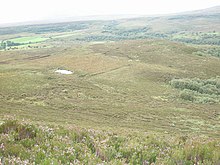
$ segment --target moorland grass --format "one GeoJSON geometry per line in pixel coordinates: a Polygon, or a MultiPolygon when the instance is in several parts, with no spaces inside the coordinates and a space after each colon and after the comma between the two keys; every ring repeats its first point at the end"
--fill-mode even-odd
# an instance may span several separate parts
{"type": "MultiPolygon", "coordinates": [[[[88,29],[68,33],[44,33],[40,38],[40,34],[23,34],[24,38],[17,38],[19,42],[24,42],[29,49],[1,50],[0,55],[0,96],[1,150],[2,160],[9,164],[16,162],[20,164],[30,163],[41,164],[66,164],[70,162],[78,164],[100,163],[109,164],[194,164],[198,163],[209,164],[219,164],[220,110],[218,86],[212,82],[218,82],[216,76],[220,75],[218,52],[218,47],[189,45],[157,39],[137,40],[134,35],[142,29],[135,26],[135,30],[120,29],[124,36],[123,41],[111,42],[104,39],[118,39],[110,33],[121,35],[112,29],[107,36],[96,23],[88,29]],[[73,71],[73,75],[62,75],[54,72],[60,68],[73,71]],[[15,117],[18,121],[2,121],[9,116],[15,117]],[[96,42],[87,43],[88,34],[93,36],[88,39],[96,42]],[[132,38],[136,40],[125,40],[127,35],[132,38]],[[23,119],[28,120],[29,124],[21,122],[23,119]],[[188,101],[179,97],[192,99],[194,101],[188,101]],[[178,84],[184,87],[172,88],[178,84]],[[28,42],[38,42],[35,46],[28,42]],[[203,52],[203,55],[198,55],[198,52],[203,52]],[[211,49],[205,52],[206,47],[211,49]],[[41,43],[45,38],[49,38],[41,43]]],[[[0,36],[1,40],[17,37],[21,34],[11,34],[4,36],[0,36]]],[[[158,28],[167,28],[166,24],[158,28]]]]}
{"type": "Polygon", "coordinates": [[[141,40],[139,41],[124,41],[115,43],[89,44],[80,45],[76,44],[69,47],[57,47],[42,49],[23,50],[10,52],[11,51],[2,52],[0,58],[3,63],[1,66],[0,83],[1,96],[0,103],[1,117],[8,116],[15,116],[19,119],[25,118],[34,121],[64,125],[67,124],[79,125],[83,127],[88,128],[119,131],[128,129],[132,131],[136,130],[141,131],[160,133],[167,133],[176,135],[181,134],[190,134],[214,137],[219,137],[219,104],[201,104],[193,102],[187,102],[179,98],[179,90],[172,88],[169,84],[170,80],[177,77],[186,77],[191,78],[195,76],[200,78],[207,79],[214,77],[220,74],[218,68],[219,64],[215,57],[201,57],[192,54],[197,48],[160,40],[141,40]],[[54,73],[58,68],[61,68],[73,71],[73,75],[62,75],[54,73]]]}

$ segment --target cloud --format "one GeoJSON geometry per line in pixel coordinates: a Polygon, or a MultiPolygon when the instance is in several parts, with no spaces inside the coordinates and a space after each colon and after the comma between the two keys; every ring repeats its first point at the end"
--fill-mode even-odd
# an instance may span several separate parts
{"type": "Polygon", "coordinates": [[[214,6],[220,4],[219,0],[186,0],[182,1],[172,0],[5,0],[1,2],[0,11],[0,23],[13,22],[28,21],[32,21],[51,18],[64,16],[67,17],[75,16],[98,15],[107,15],[130,14],[139,14],[143,15],[160,14],[173,13],[183,11],[198,9],[214,6]]]}

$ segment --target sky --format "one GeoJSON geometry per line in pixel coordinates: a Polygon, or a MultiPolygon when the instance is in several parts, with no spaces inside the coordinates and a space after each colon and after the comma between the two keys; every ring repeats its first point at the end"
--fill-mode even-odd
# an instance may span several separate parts
{"type": "Polygon", "coordinates": [[[40,20],[53,19],[65,17],[89,16],[92,15],[124,15],[128,14],[135,15],[146,15],[165,14],[201,9],[206,8],[218,5],[220,5],[220,0],[0,0],[0,24],[7,23],[23,22],[40,20]]]}

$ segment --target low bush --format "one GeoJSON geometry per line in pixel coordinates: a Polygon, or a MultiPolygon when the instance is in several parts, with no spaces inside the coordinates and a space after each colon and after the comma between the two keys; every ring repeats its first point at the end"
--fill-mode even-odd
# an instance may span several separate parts
{"type": "Polygon", "coordinates": [[[32,138],[36,137],[36,129],[32,126],[19,124],[17,121],[8,121],[6,122],[0,126],[0,133],[8,134],[13,133],[14,135],[14,139],[16,140],[20,140],[28,138],[32,138]]]}
{"type": "Polygon", "coordinates": [[[190,101],[200,103],[215,103],[220,102],[220,77],[215,77],[217,78],[206,79],[208,80],[202,80],[197,78],[191,79],[174,79],[170,81],[170,85],[173,87],[181,90],[180,94],[180,98],[190,101]]]}

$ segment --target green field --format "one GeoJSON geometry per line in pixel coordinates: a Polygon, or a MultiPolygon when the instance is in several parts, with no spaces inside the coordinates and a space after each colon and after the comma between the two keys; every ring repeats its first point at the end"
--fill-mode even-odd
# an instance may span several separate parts
{"type": "Polygon", "coordinates": [[[0,54],[0,160],[6,164],[71,164],[169,164],[173,165],[190,164],[210,164],[218,165],[220,161],[220,61],[220,46],[218,17],[214,14],[207,16],[203,14],[200,18],[196,15],[188,15],[126,19],[111,21],[91,21],[27,26],[4,28],[0,28],[1,49],[0,54]],[[65,69],[73,72],[73,74],[67,75],[56,73],[56,69],[65,69]],[[13,47],[6,47],[3,43],[7,41],[24,44],[13,47]]]}
{"type": "Polygon", "coordinates": [[[34,36],[30,36],[32,37],[21,37],[8,40],[11,41],[15,43],[27,44],[32,43],[42,42],[48,40],[49,38],[34,36]]]}

